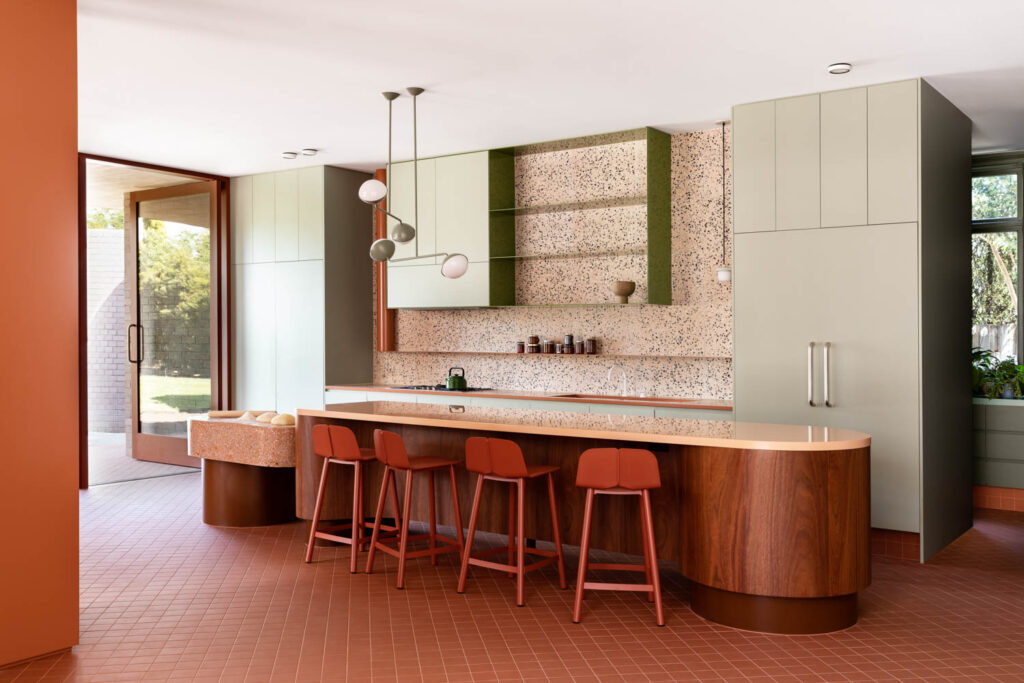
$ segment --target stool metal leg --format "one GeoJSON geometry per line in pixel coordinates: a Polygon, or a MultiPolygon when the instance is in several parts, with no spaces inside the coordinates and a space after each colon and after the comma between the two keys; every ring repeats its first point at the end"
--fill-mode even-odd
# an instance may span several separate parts
{"type": "MultiPolygon", "coordinates": [[[[510,482],[508,492],[508,540],[507,565],[514,565],[515,556],[516,540],[515,532],[516,526],[516,498],[514,484],[510,482]]],[[[514,577],[514,573],[510,572],[506,575],[510,578],[514,577]]]]}
{"type": "Polygon", "coordinates": [[[594,489],[588,487],[584,515],[577,582],[577,587],[574,605],[573,622],[580,623],[582,607],[582,602],[584,595],[584,585],[587,571],[591,524],[594,499],[594,489]]]}
{"type": "Polygon", "coordinates": [[[383,511],[385,506],[389,484],[389,482],[394,490],[393,471],[389,466],[385,466],[378,502],[373,529],[370,542],[365,573],[372,573],[374,563],[376,547],[379,540],[383,511]]]}
{"type": "Polygon", "coordinates": [[[362,470],[362,463],[358,460],[354,463],[353,484],[353,502],[352,517],[351,538],[352,542],[350,564],[350,573],[357,573],[357,564],[358,554],[361,542],[362,514],[362,501],[361,492],[362,470]]]}
{"type": "Polygon", "coordinates": [[[516,565],[516,578],[517,606],[524,606],[525,602],[524,594],[525,574],[525,480],[521,478],[516,481],[517,493],[517,542],[516,565]]]}
{"type": "Polygon", "coordinates": [[[328,470],[330,463],[330,458],[324,458],[324,463],[318,489],[313,518],[311,521],[311,527],[305,559],[306,564],[311,562],[312,558],[316,534],[320,516],[327,479],[328,470]]]}
{"type": "Polygon", "coordinates": [[[461,552],[465,547],[465,543],[457,485],[454,465],[449,465],[451,492],[455,521],[456,535],[459,548],[461,552]]]}
{"type": "Polygon", "coordinates": [[[462,555],[462,561],[457,590],[458,593],[463,593],[465,588],[468,572],[469,562],[472,550],[473,542],[477,524],[479,509],[484,481],[484,475],[478,475],[467,535],[462,555]]]}
{"type": "MultiPolygon", "coordinates": [[[[428,478],[428,495],[429,517],[429,546],[431,551],[436,550],[436,541],[437,537],[436,526],[436,511],[435,502],[434,471],[431,470],[426,473],[428,478]]],[[[438,562],[436,554],[432,552],[430,556],[431,565],[436,566],[438,562]]]]}
{"type": "Polygon", "coordinates": [[[652,581],[655,604],[656,618],[658,626],[665,626],[660,581],[660,573],[657,566],[657,558],[654,537],[649,491],[645,488],[642,492],[642,501],[644,532],[644,542],[652,565],[650,572],[652,581]]]}
{"type": "Polygon", "coordinates": [[[555,545],[555,551],[557,555],[557,566],[559,578],[559,587],[564,590],[567,589],[567,584],[565,572],[564,561],[560,530],[558,517],[553,478],[553,472],[547,475],[547,483],[552,524],[553,526],[553,537],[555,545]]]}
{"type": "Polygon", "coordinates": [[[399,553],[399,562],[397,582],[397,588],[404,589],[405,569],[408,546],[410,519],[412,498],[413,482],[413,470],[406,470],[405,475],[405,492],[402,516],[402,520],[401,535],[399,553]]]}

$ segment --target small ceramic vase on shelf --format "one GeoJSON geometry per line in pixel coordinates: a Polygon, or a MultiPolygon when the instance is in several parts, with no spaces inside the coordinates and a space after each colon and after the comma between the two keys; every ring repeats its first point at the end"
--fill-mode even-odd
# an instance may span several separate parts
{"type": "Polygon", "coordinates": [[[616,297],[619,304],[627,304],[629,296],[630,296],[635,292],[636,284],[634,281],[615,281],[612,286],[612,292],[616,297]]]}

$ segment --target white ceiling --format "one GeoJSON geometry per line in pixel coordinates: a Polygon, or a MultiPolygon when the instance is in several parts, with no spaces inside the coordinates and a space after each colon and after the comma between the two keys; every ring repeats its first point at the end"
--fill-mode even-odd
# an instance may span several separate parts
{"type": "MultiPolygon", "coordinates": [[[[385,157],[386,104],[379,91],[419,84],[428,90],[419,101],[421,154],[428,155],[497,147],[651,125],[674,131],[707,128],[728,115],[731,104],[923,75],[975,120],[975,150],[1024,148],[1024,3],[1019,0],[823,0],[686,2],[666,0],[361,0],[79,0],[80,150],[87,152],[219,174],[235,175],[324,163],[364,169],[378,167],[385,157]],[[851,75],[829,76],[824,66],[841,59],[856,65],[851,75]],[[321,155],[284,161],[280,151],[319,147],[321,155]]],[[[395,158],[411,155],[409,97],[396,101],[395,158]]]]}

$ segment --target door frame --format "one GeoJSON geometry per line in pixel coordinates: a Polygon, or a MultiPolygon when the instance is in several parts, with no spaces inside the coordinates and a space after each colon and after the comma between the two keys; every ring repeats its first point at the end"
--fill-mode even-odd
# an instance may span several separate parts
{"type": "Polygon", "coordinates": [[[216,277],[211,277],[211,296],[216,298],[218,314],[210,323],[218,328],[216,360],[218,396],[211,395],[211,406],[214,410],[231,404],[231,290],[230,177],[94,154],[79,152],[78,157],[78,295],[79,349],[78,384],[79,412],[79,489],[88,489],[88,356],[87,351],[88,329],[87,276],[88,265],[87,252],[87,212],[86,201],[87,179],[87,161],[93,160],[171,173],[192,178],[197,181],[212,181],[216,182],[218,214],[215,231],[211,231],[211,260],[215,265],[216,277]]]}

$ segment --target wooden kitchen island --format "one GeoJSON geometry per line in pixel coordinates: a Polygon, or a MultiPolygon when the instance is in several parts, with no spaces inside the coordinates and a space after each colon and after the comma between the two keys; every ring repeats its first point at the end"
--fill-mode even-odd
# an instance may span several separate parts
{"type": "MultiPolygon", "coordinates": [[[[676,561],[690,582],[690,605],[695,612],[712,621],[750,630],[784,633],[818,633],[842,629],[857,622],[857,593],[870,584],[870,529],[869,435],[848,430],[721,421],[603,415],[537,410],[383,402],[328,405],[325,410],[299,410],[296,435],[297,472],[296,515],[307,520],[312,518],[321,463],[312,452],[311,427],[322,423],[343,424],[353,429],[361,446],[373,447],[373,429],[384,428],[401,434],[412,454],[464,458],[464,441],[475,434],[516,440],[530,463],[558,464],[562,471],[555,481],[564,542],[575,545],[580,539],[584,494],[574,486],[578,456],[589,447],[646,447],[658,457],[663,487],[651,493],[659,559],[676,561]]],[[[638,510],[630,496],[603,501],[591,537],[595,548],[640,555],[638,510]]],[[[351,468],[332,468],[323,519],[339,519],[351,516],[351,468]]],[[[528,488],[526,510],[527,536],[534,538],[553,538],[544,497],[528,488]]],[[[499,495],[481,505],[479,529],[506,533],[506,497],[499,495]]],[[[372,514],[383,468],[370,468],[367,483],[367,514],[372,514]]],[[[472,489],[469,473],[461,470],[458,481],[461,509],[469,509],[472,489]]],[[[449,505],[438,504],[439,524],[454,525],[449,505]]],[[[449,485],[438,478],[438,501],[450,495],[449,485]]],[[[413,508],[412,519],[427,520],[426,506],[413,508]]]]}

